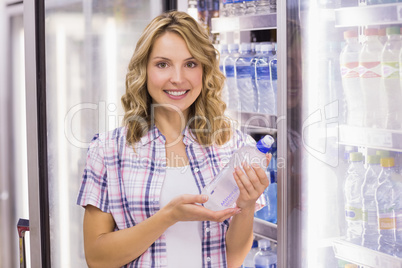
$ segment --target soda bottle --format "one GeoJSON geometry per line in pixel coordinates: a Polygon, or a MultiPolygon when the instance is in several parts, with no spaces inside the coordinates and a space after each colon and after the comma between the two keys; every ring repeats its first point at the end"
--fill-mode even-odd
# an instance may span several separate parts
{"type": "Polygon", "coordinates": [[[252,73],[251,62],[253,58],[253,54],[251,52],[251,43],[242,43],[240,46],[240,52],[238,57],[235,62],[235,75],[237,88],[240,100],[241,107],[241,111],[246,112],[256,112],[257,110],[258,93],[254,91],[252,83],[252,73]]]}
{"type": "Polygon", "coordinates": [[[362,90],[364,103],[364,125],[367,127],[381,127],[384,120],[384,107],[378,104],[382,102],[383,94],[381,94],[381,52],[383,46],[379,40],[378,35],[378,30],[375,28],[369,28],[365,30],[366,39],[359,55],[359,72],[360,82],[362,90]]]}
{"type": "Polygon", "coordinates": [[[362,187],[363,223],[362,242],[362,246],[375,250],[377,250],[378,246],[378,232],[377,213],[377,209],[375,201],[375,191],[378,186],[378,177],[380,173],[381,169],[380,162],[380,155],[367,155],[367,164],[368,166],[365,174],[365,178],[362,187]]]}
{"type": "Polygon", "coordinates": [[[218,174],[212,181],[212,182],[203,188],[202,193],[209,196],[208,201],[203,205],[207,208],[211,210],[217,211],[233,207],[238,197],[240,192],[233,176],[233,173],[236,167],[240,167],[243,162],[250,164],[257,163],[266,171],[268,165],[267,163],[265,154],[269,152],[274,141],[273,137],[266,135],[254,145],[245,145],[235,152],[230,159],[228,164],[224,166],[218,174]]]}
{"type": "Polygon", "coordinates": [[[257,89],[259,98],[258,99],[258,112],[268,114],[275,115],[275,104],[276,104],[274,91],[273,90],[271,80],[270,68],[269,64],[273,56],[272,49],[273,48],[271,44],[261,44],[261,54],[258,58],[255,64],[255,72],[257,89]]]}
{"type": "Polygon", "coordinates": [[[395,250],[395,237],[396,223],[394,211],[394,202],[392,197],[395,194],[394,189],[395,184],[394,179],[396,175],[394,168],[394,158],[390,157],[388,158],[382,158],[381,161],[382,170],[379,176],[379,185],[376,190],[375,195],[376,204],[378,213],[378,228],[379,234],[378,245],[378,250],[389,255],[393,255],[395,250]]]}
{"type": "Polygon", "coordinates": [[[402,91],[400,87],[399,64],[399,57],[401,45],[400,32],[400,27],[387,27],[386,32],[388,38],[383,48],[381,56],[382,78],[384,90],[384,104],[386,117],[385,124],[382,126],[391,129],[401,129],[402,125],[402,110],[401,106],[402,100],[402,91]]]}
{"type": "Polygon", "coordinates": [[[235,43],[228,45],[229,55],[225,58],[224,63],[225,72],[226,78],[226,84],[228,89],[229,97],[229,102],[228,109],[237,111],[240,110],[240,105],[238,91],[236,86],[235,71],[235,62],[238,56],[238,53],[239,45],[235,43]]]}
{"type": "Polygon", "coordinates": [[[359,52],[361,48],[358,38],[357,31],[354,30],[344,31],[344,37],[346,41],[346,44],[342,50],[340,56],[341,73],[343,89],[346,101],[347,109],[347,124],[355,126],[362,126],[363,118],[363,106],[362,91],[360,86],[359,69],[359,52]]]}
{"type": "Polygon", "coordinates": [[[364,179],[365,169],[363,163],[363,157],[362,153],[358,152],[351,152],[350,155],[350,165],[349,165],[344,187],[345,205],[345,212],[347,227],[346,239],[351,242],[357,244],[361,245],[362,235],[362,199],[361,190],[364,179]]]}

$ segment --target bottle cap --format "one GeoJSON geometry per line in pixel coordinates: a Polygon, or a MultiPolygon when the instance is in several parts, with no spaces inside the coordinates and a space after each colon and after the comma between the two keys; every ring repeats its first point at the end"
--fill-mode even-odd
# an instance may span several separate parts
{"type": "Polygon", "coordinates": [[[270,240],[266,239],[260,239],[262,240],[258,240],[258,247],[264,249],[269,249],[270,247],[270,240]]]}
{"type": "Polygon", "coordinates": [[[365,31],[365,35],[368,36],[378,35],[378,29],[376,28],[367,28],[365,31]]]}
{"type": "Polygon", "coordinates": [[[394,158],[390,157],[386,157],[388,158],[381,158],[381,166],[384,167],[393,167],[395,165],[394,160],[394,158]]]}
{"type": "Polygon", "coordinates": [[[267,135],[265,136],[257,142],[257,149],[263,153],[265,154],[266,153],[270,151],[271,147],[274,142],[273,136],[267,135]]]}
{"type": "Polygon", "coordinates": [[[376,150],[376,155],[379,155],[381,159],[382,158],[385,158],[390,156],[390,155],[389,151],[379,150],[377,152],[376,150]]]}
{"type": "Polygon", "coordinates": [[[358,36],[357,31],[355,30],[347,30],[349,31],[345,31],[344,34],[344,39],[353,38],[358,36]]]}
{"type": "Polygon", "coordinates": [[[261,47],[261,51],[267,52],[272,51],[273,47],[271,44],[262,44],[261,47]]]}
{"type": "Polygon", "coordinates": [[[245,52],[250,51],[251,49],[251,44],[249,43],[241,43],[240,47],[240,51],[245,52]]]}
{"type": "Polygon", "coordinates": [[[386,30],[386,34],[389,35],[399,35],[400,33],[400,28],[398,27],[387,27],[386,30]]]}
{"type": "Polygon", "coordinates": [[[345,265],[345,268],[358,268],[358,265],[349,263],[345,265]]]}
{"type": "Polygon", "coordinates": [[[239,48],[239,44],[235,43],[232,43],[228,45],[228,48],[229,52],[233,52],[238,50],[239,48]]]}
{"type": "Polygon", "coordinates": [[[363,156],[362,153],[358,152],[351,152],[350,155],[350,161],[354,162],[358,162],[363,160],[363,156]]]}
{"type": "Polygon", "coordinates": [[[378,155],[368,155],[367,158],[367,163],[370,164],[380,164],[380,159],[382,158],[378,155]]]}

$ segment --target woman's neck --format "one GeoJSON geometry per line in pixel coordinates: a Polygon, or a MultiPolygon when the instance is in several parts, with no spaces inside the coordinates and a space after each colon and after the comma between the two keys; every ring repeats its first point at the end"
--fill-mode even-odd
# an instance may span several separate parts
{"type": "Polygon", "coordinates": [[[155,110],[154,117],[156,126],[159,130],[166,138],[167,142],[171,142],[182,138],[182,132],[186,126],[187,118],[187,114],[177,112],[173,111],[174,112],[169,112],[162,110],[155,110]]]}

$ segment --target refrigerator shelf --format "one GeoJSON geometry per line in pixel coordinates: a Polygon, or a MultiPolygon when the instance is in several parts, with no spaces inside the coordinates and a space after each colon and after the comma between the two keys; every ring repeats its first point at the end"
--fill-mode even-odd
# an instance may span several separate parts
{"type": "Polygon", "coordinates": [[[341,239],[333,240],[333,247],[335,255],[338,259],[340,259],[351,262],[366,268],[373,267],[371,268],[381,267],[385,267],[402,268],[402,259],[380,252],[376,251],[357,245],[348,242],[341,239]]]}
{"type": "Polygon", "coordinates": [[[256,15],[249,15],[234,17],[230,17],[212,18],[211,23],[211,32],[214,33],[227,32],[242,31],[261,30],[272,29],[276,29],[277,25],[277,17],[275,12],[270,14],[256,15]]]}
{"type": "Polygon", "coordinates": [[[392,3],[394,4],[373,5],[345,8],[335,9],[335,23],[336,27],[364,26],[373,25],[377,25],[402,24],[402,3],[392,3]]]}
{"type": "Polygon", "coordinates": [[[362,146],[370,148],[377,149],[402,152],[402,131],[391,130],[385,129],[378,129],[359,127],[352,126],[346,125],[340,125],[339,130],[339,140],[341,144],[358,146],[362,146]]]}
{"type": "Polygon", "coordinates": [[[266,114],[253,112],[242,112],[231,110],[227,110],[226,115],[236,122],[241,129],[244,133],[253,134],[265,134],[276,135],[277,131],[277,116],[273,115],[266,114]]]}
{"type": "Polygon", "coordinates": [[[260,238],[267,239],[275,241],[277,241],[277,225],[267,221],[258,218],[254,218],[253,229],[255,237],[256,236],[260,238]]]}

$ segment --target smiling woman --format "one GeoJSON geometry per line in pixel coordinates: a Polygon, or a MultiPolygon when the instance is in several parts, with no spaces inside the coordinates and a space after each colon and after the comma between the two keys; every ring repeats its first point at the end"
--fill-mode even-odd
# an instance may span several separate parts
{"type": "MultiPolygon", "coordinates": [[[[212,180],[222,167],[221,161],[227,159],[238,149],[250,141],[250,137],[232,129],[229,119],[224,116],[226,106],[221,98],[224,78],[218,67],[219,55],[201,26],[188,14],[175,11],[157,16],[145,29],[137,44],[134,54],[130,62],[126,79],[126,94],[121,98],[125,111],[125,125],[112,131],[95,135],[88,151],[87,162],[77,203],[85,208],[84,227],[84,241],[86,260],[91,267],[208,267],[240,267],[250,248],[253,237],[253,223],[255,203],[269,183],[263,168],[245,167],[245,172],[236,172],[236,179],[240,192],[236,207],[218,211],[209,210],[202,205],[208,197],[200,194],[202,188],[212,180]]],[[[267,155],[268,163],[271,155],[267,155]]]]}

